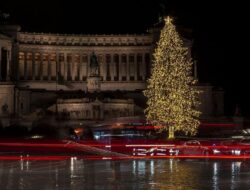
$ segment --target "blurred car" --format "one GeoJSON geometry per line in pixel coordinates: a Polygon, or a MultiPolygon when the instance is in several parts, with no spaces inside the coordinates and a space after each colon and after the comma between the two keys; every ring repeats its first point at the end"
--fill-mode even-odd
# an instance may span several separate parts
{"type": "Polygon", "coordinates": [[[202,145],[200,141],[198,140],[190,140],[185,142],[180,146],[179,155],[206,155],[211,154],[211,150],[206,146],[202,145]]]}

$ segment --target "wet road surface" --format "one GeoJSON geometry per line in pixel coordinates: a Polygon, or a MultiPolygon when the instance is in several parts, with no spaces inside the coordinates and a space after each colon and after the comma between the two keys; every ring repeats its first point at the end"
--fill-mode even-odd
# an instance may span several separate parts
{"type": "Polygon", "coordinates": [[[158,190],[175,189],[180,190],[223,189],[229,190],[240,189],[249,189],[250,185],[250,161],[244,160],[237,161],[223,160],[181,160],[177,159],[155,160],[126,160],[120,161],[102,160],[98,161],[82,160],[73,157],[69,160],[55,161],[29,161],[25,160],[13,161],[0,161],[0,190],[19,190],[17,189],[29,190],[71,189],[76,190],[80,189],[89,190],[143,190],[147,189],[158,190]]]}

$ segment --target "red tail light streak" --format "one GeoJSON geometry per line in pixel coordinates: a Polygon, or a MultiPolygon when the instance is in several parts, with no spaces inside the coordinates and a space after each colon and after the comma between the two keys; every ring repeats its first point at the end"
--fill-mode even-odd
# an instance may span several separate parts
{"type": "Polygon", "coordinates": [[[245,142],[237,141],[216,141],[216,143],[212,141],[202,141],[200,142],[196,140],[186,141],[163,141],[159,143],[159,141],[152,141],[145,144],[135,140],[129,143],[122,141],[117,141],[108,143],[93,141],[67,141],[69,140],[61,141],[27,141],[23,140],[21,141],[5,141],[1,140],[0,145],[0,160],[66,160],[76,156],[77,159],[96,160],[113,160],[136,159],[168,159],[172,158],[185,159],[250,159],[250,144],[245,142]]]}

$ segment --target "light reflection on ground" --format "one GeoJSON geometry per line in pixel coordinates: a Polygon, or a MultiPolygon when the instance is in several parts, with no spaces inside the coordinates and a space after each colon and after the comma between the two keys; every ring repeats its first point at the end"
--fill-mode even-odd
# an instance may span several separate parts
{"type": "Polygon", "coordinates": [[[194,190],[207,189],[247,189],[250,185],[250,161],[208,160],[180,160],[176,159],[158,160],[127,160],[119,161],[101,160],[97,161],[83,160],[72,157],[71,159],[58,161],[32,161],[28,160],[12,161],[0,161],[0,189],[23,189],[27,190],[32,189],[81,189],[102,190],[107,189],[126,190],[151,189],[155,190],[176,189],[190,189],[194,190]]]}

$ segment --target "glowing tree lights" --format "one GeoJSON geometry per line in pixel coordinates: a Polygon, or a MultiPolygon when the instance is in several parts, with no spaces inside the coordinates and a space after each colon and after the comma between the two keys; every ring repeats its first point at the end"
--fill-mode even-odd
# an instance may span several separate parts
{"type": "Polygon", "coordinates": [[[152,67],[152,74],[148,81],[147,89],[143,92],[147,99],[147,107],[145,111],[147,119],[152,124],[160,126],[160,130],[168,130],[168,138],[173,139],[175,131],[180,131],[190,135],[196,134],[198,127],[200,123],[198,119],[200,113],[197,109],[199,103],[198,98],[200,92],[194,86],[197,82],[192,75],[192,61],[188,55],[188,49],[184,47],[181,39],[174,26],[170,17],[165,17],[165,25],[161,32],[160,38],[154,53],[154,61],[152,67]]]}

